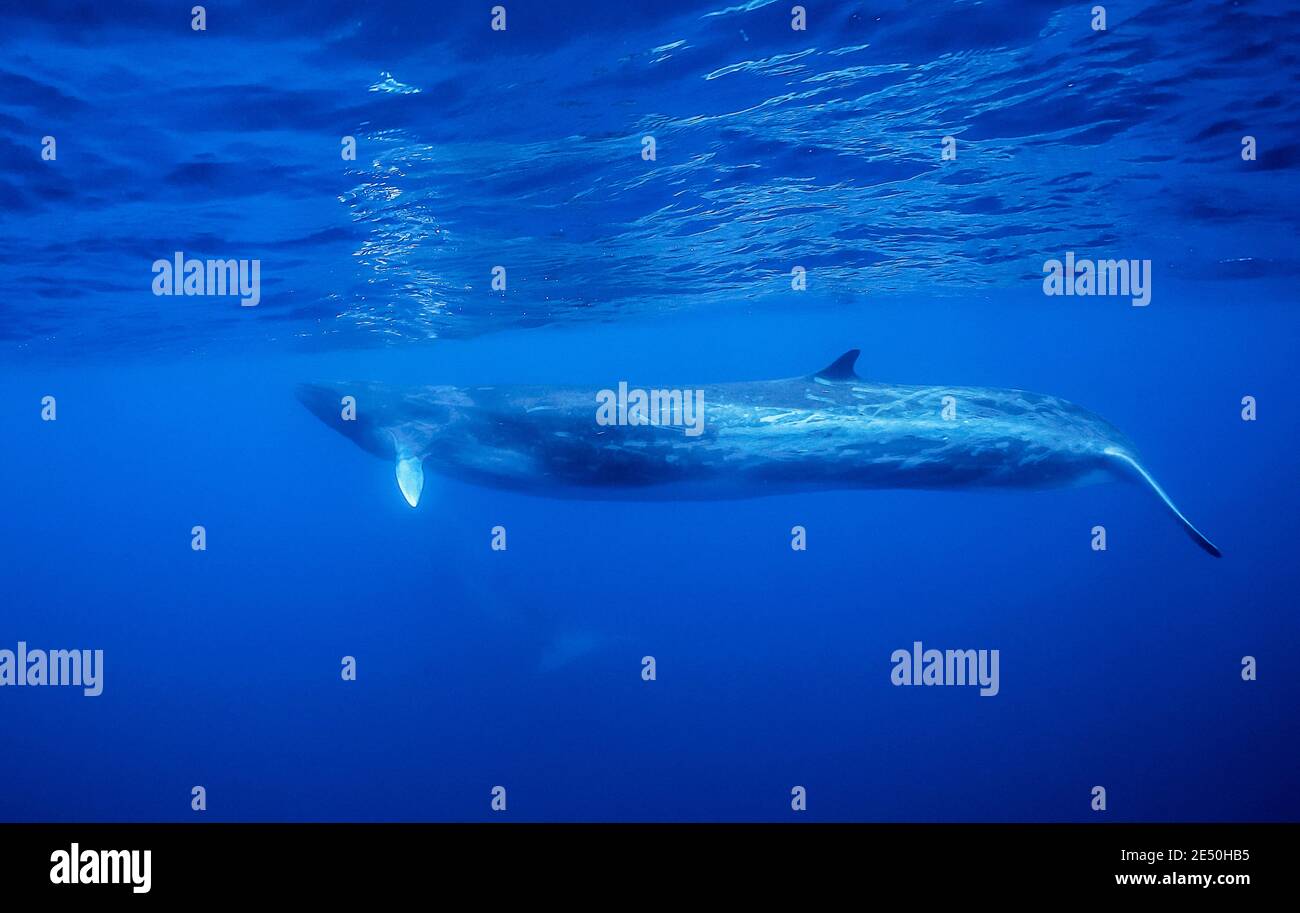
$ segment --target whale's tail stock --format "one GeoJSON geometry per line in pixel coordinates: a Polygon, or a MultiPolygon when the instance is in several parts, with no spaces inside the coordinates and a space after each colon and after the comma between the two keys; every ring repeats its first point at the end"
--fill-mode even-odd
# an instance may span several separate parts
{"type": "Polygon", "coordinates": [[[1169,496],[1154,478],[1131,454],[1117,447],[1108,447],[1104,452],[1109,456],[1117,460],[1131,470],[1153,490],[1195,543],[1208,553],[1217,558],[1222,556],[1220,549],[1216,546],[1182,513],[1169,496]]]}

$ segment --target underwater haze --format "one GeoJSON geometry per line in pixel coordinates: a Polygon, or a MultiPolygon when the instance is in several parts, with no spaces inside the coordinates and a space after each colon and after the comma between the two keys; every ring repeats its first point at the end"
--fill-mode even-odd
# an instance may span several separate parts
{"type": "Polygon", "coordinates": [[[198,22],[187,3],[0,3],[0,821],[1300,821],[1296,454],[1300,187],[1300,12],[1287,1],[1101,3],[983,0],[795,3],[788,2],[212,3],[198,22]],[[1059,396],[1103,416],[1133,442],[1150,473],[1223,556],[1198,549],[1147,486],[1119,481],[1062,489],[818,490],[724,499],[551,499],[426,472],[418,507],[407,505],[390,459],[375,459],[302,407],[299,384],[697,386],[811,376],[856,347],[861,383],[1009,388],[1059,396]],[[899,685],[897,651],[997,650],[998,687],[899,685]],[[22,649],[102,651],[99,694],[35,683],[16,658],[22,649]],[[225,295],[185,288],[186,260],[238,262],[225,295]],[[1074,281],[1077,263],[1129,263],[1128,294],[1074,281]]]}

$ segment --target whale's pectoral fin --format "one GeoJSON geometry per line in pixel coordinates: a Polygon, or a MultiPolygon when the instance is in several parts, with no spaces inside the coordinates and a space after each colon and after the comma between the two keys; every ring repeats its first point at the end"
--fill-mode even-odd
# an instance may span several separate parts
{"type": "Polygon", "coordinates": [[[1150,474],[1132,456],[1117,448],[1107,448],[1105,453],[1118,459],[1131,468],[1151,487],[1197,545],[1216,558],[1222,555],[1220,550],[1184,516],[1168,495],[1150,474]]]}
{"type": "Polygon", "coordinates": [[[399,488],[409,505],[413,508],[417,506],[420,498],[424,483],[423,462],[421,458],[404,452],[398,454],[396,465],[396,476],[399,488]]]}
{"type": "Polygon", "coordinates": [[[860,354],[860,350],[853,349],[846,352],[832,363],[814,374],[813,377],[824,381],[848,381],[860,379],[854,370],[856,362],[860,354]]]}

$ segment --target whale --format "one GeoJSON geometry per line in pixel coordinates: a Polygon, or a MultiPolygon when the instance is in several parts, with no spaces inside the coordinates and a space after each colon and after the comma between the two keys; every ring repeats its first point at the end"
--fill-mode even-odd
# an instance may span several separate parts
{"type": "Polygon", "coordinates": [[[368,452],[393,464],[398,488],[412,509],[419,505],[427,474],[547,497],[644,500],[712,500],[817,491],[860,489],[1041,489],[1115,481],[1133,482],[1150,491],[1193,541],[1207,553],[1220,558],[1221,552],[1180,510],[1144,464],[1132,442],[1105,418],[1056,396],[1015,389],[963,386],[925,386],[867,382],[856,372],[859,350],[853,348],[817,372],[792,378],[712,384],[686,388],[566,385],[396,386],[370,381],[299,384],[296,397],[319,419],[368,452]]]}

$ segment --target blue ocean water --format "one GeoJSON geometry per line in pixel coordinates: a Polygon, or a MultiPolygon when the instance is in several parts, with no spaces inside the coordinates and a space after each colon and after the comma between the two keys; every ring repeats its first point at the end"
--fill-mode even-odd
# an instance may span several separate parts
{"type": "Polygon", "coordinates": [[[1087,3],[983,2],[806,3],[807,29],[791,29],[791,3],[588,3],[507,3],[507,28],[492,30],[490,4],[210,3],[204,31],[173,3],[0,5],[0,556],[0,648],[103,649],[104,694],[90,699],[69,688],[0,688],[0,820],[841,820],[894,821],[1297,820],[1297,652],[1296,317],[1300,14],[1288,3],[1109,3],[1103,32],[1087,3]],[[1015,387],[1055,394],[1096,410],[1132,437],[1158,480],[1225,553],[1218,561],[1194,547],[1146,490],[1122,484],[1037,492],[834,492],[733,501],[644,503],[550,500],[430,478],[418,510],[401,500],[392,470],[319,423],[293,396],[300,381],[351,377],[405,384],[614,383],[629,377],[679,385],[806,375],[856,346],[867,381],[1015,387]],[[1000,650],[1001,692],[890,685],[892,651],[913,645],[1000,650]],[[261,260],[261,299],[153,295],[151,263],[174,254],[261,260]],[[1067,255],[1151,260],[1151,300],[1043,295],[1043,262],[1067,255]],[[508,551],[489,549],[495,525],[509,529],[508,551]],[[808,529],[808,550],[790,549],[792,526],[808,529]],[[1089,547],[1095,524],[1108,529],[1107,551],[1089,547]],[[340,678],[341,657],[356,657],[357,681],[340,678]],[[505,813],[489,808],[496,785],[509,791],[505,813]],[[807,789],[807,811],[791,811],[793,786],[807,789]],[[57,421],[41,421],[44,396],[56,397],[57,421]],[[1242,421],[1242,397],[1255,397],[1258,420],[1242,421]],[[1257,659],[1258,680],[1242,680],[1242,657],[1257,659]],[[1094,786],[1107,788],[1106,811],[1090,809],[1094,786]],[[206,527],[207,550],[191,549],[193,526],[206,527]],[[206,788],[207,810],[191,810],[193,786],[206,788]]]}

